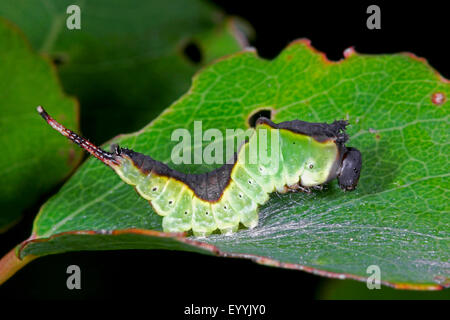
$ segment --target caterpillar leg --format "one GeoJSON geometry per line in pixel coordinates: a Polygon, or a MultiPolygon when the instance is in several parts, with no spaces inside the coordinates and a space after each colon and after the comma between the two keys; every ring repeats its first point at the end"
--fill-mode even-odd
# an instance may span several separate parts
{"type": "Polygon", "coordinates": [[[231,205],[228,200],[223,200],[211,205],[212,209],[217,226],[220,230],[222,234],[230,234],[237,231],[239,225],[240,219],[239,212],[235,211],[231,205]]]}
{"type": "Polygon", "coordinates": [[[258,208],[257,203],[244,193],[236,184],[232,184],[229,188],[227,196],[229,202],[234,210],[238,213],[240,222],[248,228],[253,228],[257,226],[258,222],[258,208]]]}
{"type": "Polygon", "coordinates": [[[237,231],[239,226],[239,224],[229,227],[227,227],[220,229],[221,233],[225,235],[231,235],[237,231]]]}
{"type": "Polygon", "coordinates": [[[258,217],[259,217],[257,208],[254,211],[248,212],[242,221],[241,221],[243,225],[250,229],[251,229],[255,228],[258,224],[258,217]]]}
{"type": "Polygon", "coordinates": [[[311,193],[311,187],[304,187],[299,184],[299,183],[297,183],[293,185],[285,185],[284,188],[284,192],[281,193],[294,192],[300,192],[311,193]]]}

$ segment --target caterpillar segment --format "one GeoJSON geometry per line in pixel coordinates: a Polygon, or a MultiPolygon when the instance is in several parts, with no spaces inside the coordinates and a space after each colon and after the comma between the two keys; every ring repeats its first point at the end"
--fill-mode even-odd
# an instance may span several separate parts
{"type": "Polygon", "coordinates": [[[236,232],[241,224],[248,228],[255,228],[258,223],[258,207],[268,201],[271,192],[309,191],[337,178],[340,187],[344,190],[354,190],[358,182],[362,163],[360,151],[344,146],[349,137],[345,134],[346,121],[336,121],[332,124],[320,123],[311,123],[295,120],[276,124],[265,118],[258,119],[256,126],[248,140],[240,147],[231,162],[210,172],[199,174],[185,174],[172,169],[166,165],[146,155],[115,145],[111,146],[111,152],[104,151],[55,121],[42,107],[37,107],[39,114],[56,130],[113,169],[123,181],[135,187],[140,196],[149,201],[155,212],[163,217],[163,230],[167,232],[183,232],[191,230],[197,236],[207,236],[218,229],[225,234],[236,232]]]}

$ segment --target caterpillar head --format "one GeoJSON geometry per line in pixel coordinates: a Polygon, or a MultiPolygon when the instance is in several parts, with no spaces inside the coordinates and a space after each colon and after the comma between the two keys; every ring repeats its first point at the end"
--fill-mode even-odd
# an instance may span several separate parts
{"type": "Polygon", "coordinates": [[[346,148],[346,151],[343,156],[340,169],[337,177],[340,188],[344,190],[351,191],[355,189],[358,183],[360,175],[362,164],[362,157],[360,151],[354,148],[346,148]]]}

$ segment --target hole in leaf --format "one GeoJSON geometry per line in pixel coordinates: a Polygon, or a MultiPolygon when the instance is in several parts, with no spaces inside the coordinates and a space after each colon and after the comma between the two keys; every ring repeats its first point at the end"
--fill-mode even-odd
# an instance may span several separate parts
{"type": "Polygon", "coordinates": [[[68,61],[68,57],[66,55],[62,54],[55,54],[51,57],[53,64],[57,67],[66,64],[68,61]]]}
{"type": "Polygon", "coordinates": [[[191,41],[187,43],[183,49],[183,53],[192,63],[197,64],[201,63],[203,59],[203,55],[201,49],[195,42],[191,41]]]}
{"type": "Polygon", "coordinates": [[[271,120],[272,116],[272,110],[270,109],[259,109],[248,117],[248,125],[253,128],[256,126],[256,122],[259,118],[264,117],[271,120]]]}

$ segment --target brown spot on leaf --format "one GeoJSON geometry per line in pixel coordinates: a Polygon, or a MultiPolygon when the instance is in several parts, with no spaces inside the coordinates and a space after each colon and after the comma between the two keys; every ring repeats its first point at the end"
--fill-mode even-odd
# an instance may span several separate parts
{"type": "Polygon", "coordinates": [[[443,93],[439,92],[435,92],[437,93],[433,93],[431,99],[432,103],[436,105],[441,105],[446,102],[446,97],[443,93]]]}
{"type": "Polygon", "coordinates": [[[350,47],[346,49],[345,49],[343,53],[344,57],[344,58],[348,58],[353,55],[355,54],[355,52],[354,47],[350,47]]]}

